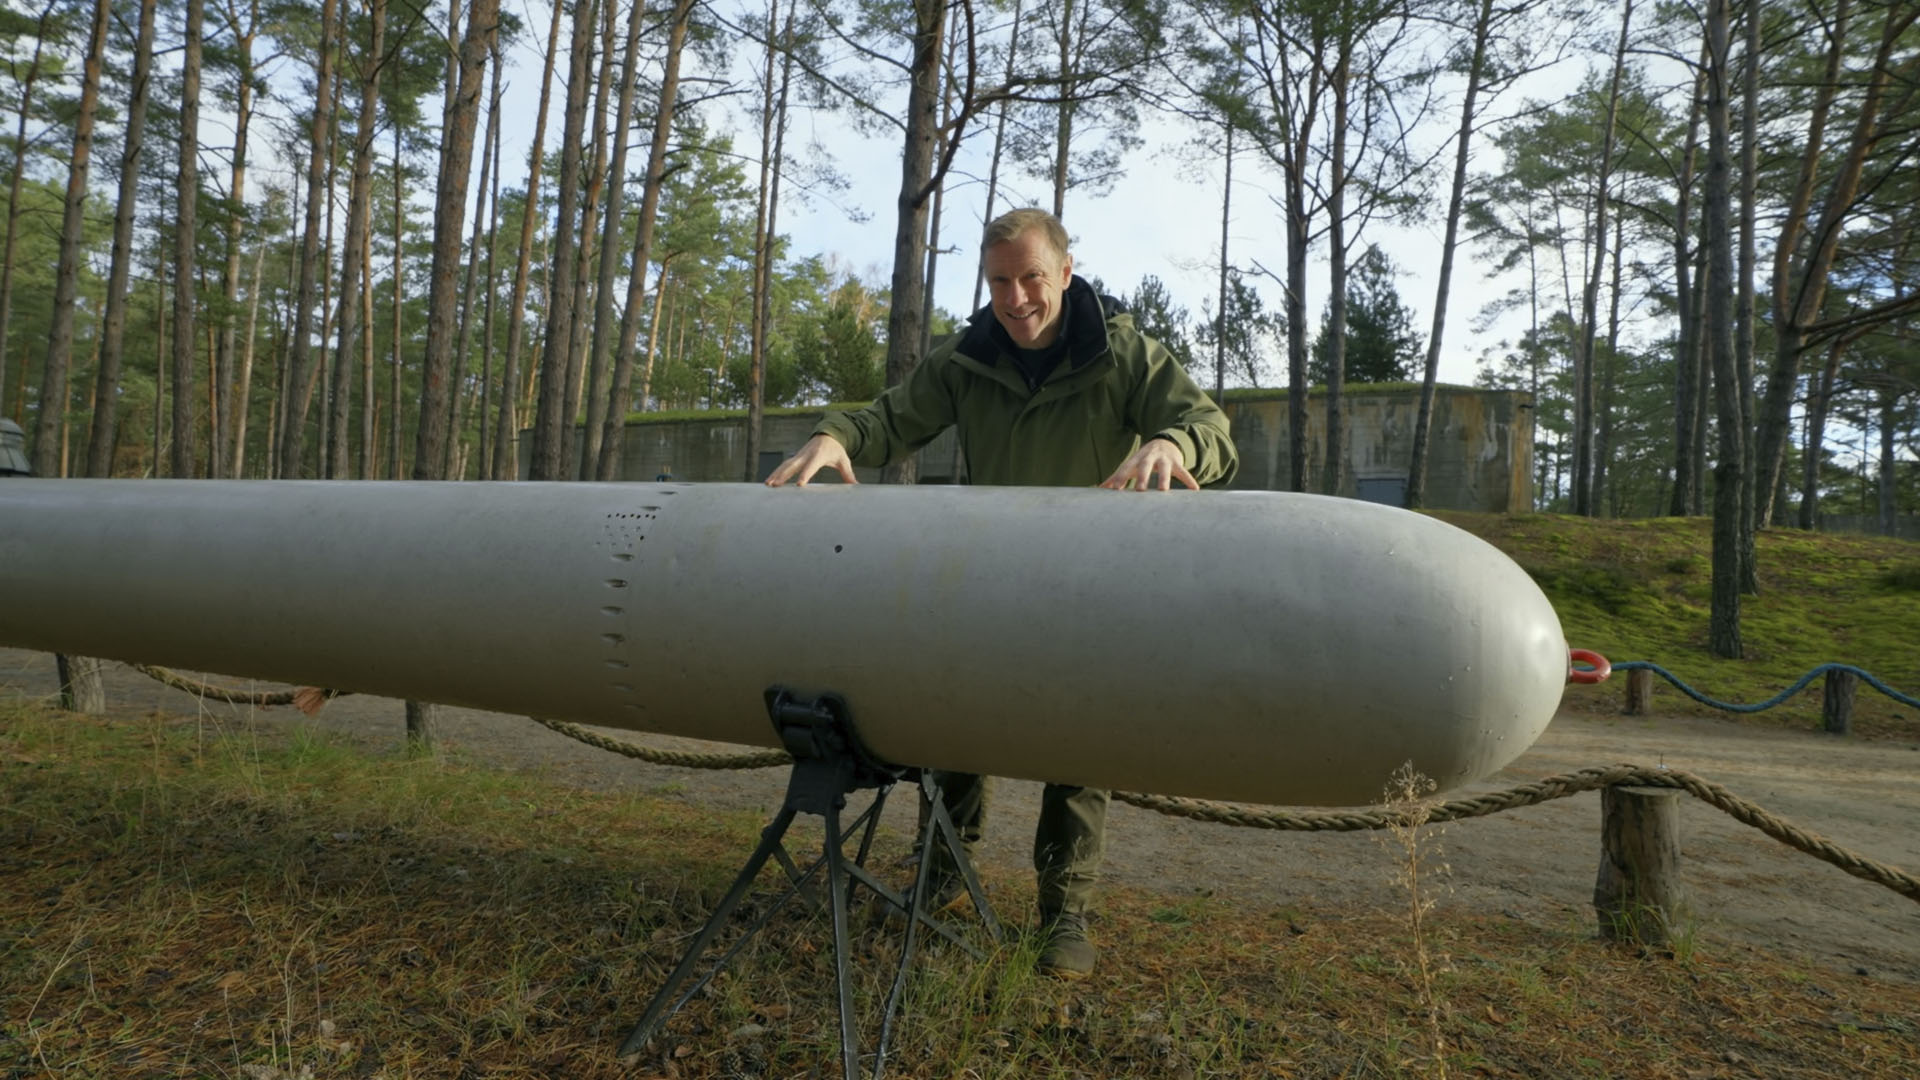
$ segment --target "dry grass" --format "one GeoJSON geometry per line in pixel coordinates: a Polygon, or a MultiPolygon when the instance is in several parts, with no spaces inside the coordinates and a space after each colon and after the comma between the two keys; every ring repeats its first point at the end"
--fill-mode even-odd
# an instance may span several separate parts
{"type": "MultiPolygon", "coordinates": [[[[802,914],[776,920],[771,934],[628,1065],[612,1052],[751,844],[758,824],[646,798],[601,795],[442,762],[372,758],[314,734],[223,731],[169,717],[81,718],[24,705],[0,709],[0,1077],[770,1077],[837,1076],[834,1025],[821,923],[802,914]]],[[[1031,941],[1017,941],[980,966],[953,949],[931,952],[918,969],[890,1066],[906,1077],[1568,1077],[1913,1077],[1920,1020],[1920,988],[1856,979],[1703,944],[1683,960],[1647,958],[1598,943],[1588,925],[1546,926],[1425,909],[1416,934],[1406,911],[1262,910],[1115,890],[1097,927],[1104,949],[1102,973],[1075,986],[1034,979],[1031,941]],[[1443,939],[1448,962],[1417,962],[1443,939]]],[[[1002,911],[1031,907],[1025,881],[988,879],[1002,911]]],[[[877,967],[863,973],[863,1004],[875,1012],[882,991],[877,967]]],[[[862,950],[883,957],[886,941],[867,938],[862,950]]],[[[1382,852],[1383,876],[1404,860],[1382,852]]]]}

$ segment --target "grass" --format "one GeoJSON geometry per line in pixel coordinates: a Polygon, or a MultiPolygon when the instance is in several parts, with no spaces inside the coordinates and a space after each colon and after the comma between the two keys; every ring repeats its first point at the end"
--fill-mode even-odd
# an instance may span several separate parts
{"type": "MultiPolygon", "coordinates": [[[[1657,663],[1711,698],[1736,703],[1764,702],[1820,663],[1841,662],[1861,667],[1908,696],[1920,696],[1920,654],[1913,651],[1914,627],[1920,624],[1920,544],[1885,538],[1771,528],[1755,540],[1762,590],[1742,602],[1742,634],[1747,656],[1739,661],[1712,658],[1707,649],[1710,594],[1710,523],[1704,519],[1605,520],[1546,514],[1512,516],[1438,511],[1433,516],[1474,533],[1508,553],[1531,574],[1554,604],[1570,645],[1600,652],[1612,661],[1645,660],[1657,663]]],[[[1920,712],[1861,685],[1856,700],[1853,729],[1862,736],[1920,737],[1920,712]]],[[[1783,705],[1751,717],[1754,723],[1816,727],[1821,723],[1821,682],[1817,681],[1783,705]]],[[[1566,704],[1596,711],[1616,711],[1622,694],[1619,680],[1593,687],[1568,687],[1566,704]]],[[[1728,715],[1692,702],[1662,681],[1655,682],[1656,708],[1663,712],[1728,715]]]]}
{"type": "MultiPolygon", "coordinates": [[[[441,760],[373,757],[306,727],[229,727],[165,716],[80,717],[21,702],[0,706],[0,1069],[3,1077],[749,1078],[838,1075],[824,930],[814,916],[788,915],[630,1064],[612,1052],[754,838],[758,820],[707,814],[643,796],[593,793],[441,760]]],[[[956,950],[931,950],[917,969],[890,1063],[898,1077],[1910,1077],[1920,1018],[1920,987],[1868,981],[1735,950],[1656,960],[1597,942],[1588,925],[1555,926],[1455,913],[1353,912],[1245,907],[1113,889],[1096,929],[1104,949],[1101,977],[1074,985],[1032,976],[1033,940],[1020,937],[978,965],[956,950]]],[[[885,937],[862,937],[861,998],[869,1018],[877,1011],[885,937]]],[[[1031,885],[1020,875],[987,879],[1000,911],[1029,910],[1031,885]]],[[[1381,849],[1383,878],[1419,858],[1401,840],[1381,849]]]]}

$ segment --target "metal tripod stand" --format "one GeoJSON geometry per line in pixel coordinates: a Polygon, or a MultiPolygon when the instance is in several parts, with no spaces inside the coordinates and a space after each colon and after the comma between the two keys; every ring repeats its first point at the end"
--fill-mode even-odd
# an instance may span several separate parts
{"type": "Polygon", "coordinates": [[[848,912],[855,886],[863,886],[896,910],[906,914],[903,946],[883,1012],[870,1077],[880,1078],[920,927],[924,926],[983,960],[983,952],[924,910],[935,843],[951,857],[993,942],[1000,942],[1000,930],[930,774],[878,760],[858,738],[843,698],[827,693],[809,702],[778,686],[764,692],[769,717],[794,761],[784,802],[729,889],[619,1049],[622,1058],[643,1048],[662,1025],[713,979],[794,897],[809,893],[822,866],[826,868],[844,1079],[861,1080],[851,976],[848,912]],[[904,896],[885,885],[864,866],[887,794],[896,782],[912,777],[930,808],[917,842],[917,867],[913,884],[904,896]],[[676,997],[770,858],[780,863],[789,881],[780,897],[759,914],[700,978],[676,997]],[[802,870],[783,844],[786,831],[801,812],[824,818],[823,853],[802,870]],[[870,788],[876,792],[870,805],[842,827],[848,794],[870,788]],[[857,853],[849,861],[844,846],[858,833],[857,853]]]}

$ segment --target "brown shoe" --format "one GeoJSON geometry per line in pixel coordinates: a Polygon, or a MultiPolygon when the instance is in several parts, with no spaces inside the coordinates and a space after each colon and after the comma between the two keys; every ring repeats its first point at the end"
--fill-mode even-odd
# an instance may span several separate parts
{"type": "Polygon", "coordinates": [[[1045,944],[1035,966],[1042,974],[1068,980],[1084,979],[1094,971],[1097,959],[1097,949],[1089,939],[1085,917],[1078,913],[1062,913],[1045,926],[1045,944]]]}

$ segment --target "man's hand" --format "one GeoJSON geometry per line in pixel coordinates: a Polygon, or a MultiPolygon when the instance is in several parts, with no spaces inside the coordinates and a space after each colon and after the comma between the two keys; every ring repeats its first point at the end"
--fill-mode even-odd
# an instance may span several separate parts
{"type": "Polygon", "coordinates": [[[1150,490],[1168,491],[1173,481],[1177,479],[1188,488],[1198,490],[1200,486],[1184,465],[1180,447],[1170,440],[1155,438],[1145,442],[1117,468],[1115,472],[1101,484],[1102,488],[1143,491],[1150,490]]]}
{"type": "Polygon", "coordinates": [[[764,482],[770,487],[784,486],[790,479],[803,488],[823,468],[834,468],[847,484],[858,483],[853,470],[853,465],[843,446],[829,435],[820,434],[814,436],[794,455],[779,465],[764,482]]]}

